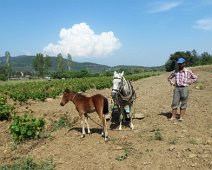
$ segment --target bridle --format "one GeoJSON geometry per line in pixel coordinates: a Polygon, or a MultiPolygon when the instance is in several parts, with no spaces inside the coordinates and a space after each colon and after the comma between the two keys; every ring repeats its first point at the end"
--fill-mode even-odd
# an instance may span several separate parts
{"type": "Polygon", "coordinates": [[[122,83],[120,87],[118,88],[120,89],[112,89],[112,98],[118,101],[118,100],[122,99],[120,100],[130,101],[130,100],[134,101],[136,97],[135,94],[135,93],[131,84],[129,81],[128,82],[127,80],[125,85],[124,82],[123,80],[125,79],[123,77],[119,78],[120,77],[115,77],[112,79],[121,79],[121,83],[122,83]],[[128,85],[130,93],[131,94],[129,94],[126,96],[123,95],[122,92],[123,89],[126,84],[127,86],[128,85]]]}
{"type": "Polygon", "coordinates": [[[120,79],[121,81],[121,87],[120,85],[119,89],[112,89],[112,92],[114,92],[118,94],[120,94],[122,90],[124,87],[123,78],[115,77],[114,76],[113,80],[116,79],[120,79]]]}

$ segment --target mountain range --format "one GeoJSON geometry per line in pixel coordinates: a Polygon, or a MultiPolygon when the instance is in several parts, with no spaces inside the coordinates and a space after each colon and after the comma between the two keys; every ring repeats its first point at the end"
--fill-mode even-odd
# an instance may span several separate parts
{"type": "MultiPolygon", "coordinates": [[[[117,66],[112,67],[105,65],[98,64],[89,62],[78,62],[72,61],[72,63],[71,70],[74,71],[86,70],[90,72],[100,72],[108,70],[112,70],[129,69],[137,69],[146,71],[159,70],[163,69],[163,66],[153,67],[134,66],[119,65],[117,66]]],[[[36,56],[23,55],[19,55],[21,56],[11,57],[11,66],[13,71],[20,71],[24,72],[26,71],[33,72],[34,70],[32,65],[33,61],[33,60],[36,56]]],[[[52,65],[49,71],[52,72],[57,71],[57,64],[56,57],[50,57],[51,59],[51,65],[52,65]]],[[[1,66],[5,65],[6,61],[5,57],[3,56],[4,57],[0,57],[0,66],[1,66]]],[[[64,58],[63,61],[65,70],[68,70],[67,59],[64,58]]]]}

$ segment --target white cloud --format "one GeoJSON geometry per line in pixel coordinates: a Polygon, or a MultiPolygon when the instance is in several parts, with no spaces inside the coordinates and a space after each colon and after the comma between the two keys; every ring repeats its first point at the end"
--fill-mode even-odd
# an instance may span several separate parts
{"type": "Polygon", "coordinates": [[[204,30],[208,31],[212,30],[212,18],[204,18],[206,19],[201,19],[196,21],[195,24],[194,28],[195,26],[195,28],[204,30]]]}
{"type": "Polygon", "coordinates": [[[79,23],[81,24],[76,24],[71,27],[72,28],[65,29],[67,28],[62,28],[59,35],[60,39],[56,44],[51,43],[43,49],[44,53],[47,54],[52,55],[56,55],[60,53],[67,55],[69,52],[72,56],[79,57],[87,57],[91,56],[100,57],[107,55],[120,48],[121,44],[119,40],[115,37],[113,32],[103,32],[99,35],[95,34],[95,32],[85,23],[79,23]]]}
{"type": "Polygon", "coordinates": [[[181,5],[181,1],[174,1],[172,2],[158,2],[150,4],[151,8],[151,10],[149,12],[153,13],[162,12],[168,11],[181,5]]]}

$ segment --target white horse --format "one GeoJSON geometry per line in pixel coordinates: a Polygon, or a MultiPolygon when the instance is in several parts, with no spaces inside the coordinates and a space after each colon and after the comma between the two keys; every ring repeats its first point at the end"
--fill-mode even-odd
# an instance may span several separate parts
{"type": "Polygon", "coordinates": [[[130,123],[130,127],[133,131],[134,126],[132,120],[132,114],[131,110],[133,105],[133,103],[136,97],[136,95],[132,85],[129,81],[124,78],[124,72],[120,73],[117,73],[115,70],[113,78],[113,83],[112,92],[111,94],[115,105],[117,106],[119,114],[120,114],[119,121],[119,130],[121,130],[123,121],[125,121],[125,112],[124,108],[128,105],[129,107],[130,123]]]}

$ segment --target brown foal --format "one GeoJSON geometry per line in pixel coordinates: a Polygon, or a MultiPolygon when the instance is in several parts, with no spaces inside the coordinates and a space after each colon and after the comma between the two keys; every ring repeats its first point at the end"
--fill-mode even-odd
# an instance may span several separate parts
{"type": "Polygon", "coordinates": [[[108,137],[106,121],[105,114],[109,113],[108,112],[108,101],[105,97],[100,94],[97,94],[90,97],[86,97],[86,96],[79,93],[74,92],[69,90],[70,89],[65,89],[61,100],[60,105],[63,106],[70,101],[71,101],[75,104],[76,108],[76,109],[79,113],[80,118],[82,127],[82,136],[80,137],[85,137],[85,123],[87,126],[88,134],[90,134],[90,128],[88,122],[88,113],[91,113],[96,111],[99,116],[100,120],[102,121],[103,127],[102,136],[104,136],[106,142],[108,138],[108,137]]]}

